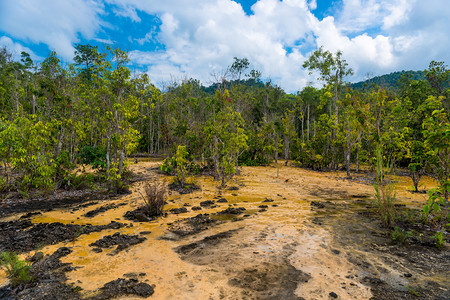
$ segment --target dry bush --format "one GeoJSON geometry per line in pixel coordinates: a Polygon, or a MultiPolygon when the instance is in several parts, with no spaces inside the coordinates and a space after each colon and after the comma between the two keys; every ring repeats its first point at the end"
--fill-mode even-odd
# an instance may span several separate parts
{"type": "Polygon", "coordinates": [[[144,207],[148,216],[153,217],[158,216],[162,214],[165,203],[165,198],[167,190],[165,182],[159,182],[156,181],[152,182],[146,182],[144,185],[144,194],[140,193],[145,203],[144,207]]]}

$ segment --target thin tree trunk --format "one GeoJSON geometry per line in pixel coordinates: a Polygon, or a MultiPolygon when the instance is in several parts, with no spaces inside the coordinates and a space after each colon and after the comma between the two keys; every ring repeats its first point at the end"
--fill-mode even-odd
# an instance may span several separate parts
{"type": "Polygon", "coordinates": [[[308,102],[307,109],[307,139],[309,142],[310,136],[310,105],[308,102]]]}
{"type": "Polygon", "coordinates": [[[108,134],[107,139],[106,163],[106,171],[109,172],[111,164],[111,136],[112,135],[108,134]]]}
{"type": "Polygon", "coordinates": [[[359,170],[359,153],[360,147],[358,142],[356,152],[356,171],[358,174],[359,170]]]}
{"type": "Polygon", "coordinates": [[[123,165],[125,157],[124,155],[124,151],[125,150],[121,149],[119,151],[119,175],[122,175],[123,169],[123,165]]]}

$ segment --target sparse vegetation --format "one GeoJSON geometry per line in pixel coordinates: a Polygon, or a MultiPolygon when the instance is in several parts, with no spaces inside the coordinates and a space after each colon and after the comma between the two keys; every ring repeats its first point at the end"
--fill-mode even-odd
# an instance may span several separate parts
{"type": "Polygon", "coordinates": [[[143,187],[144,191],[144,194],[141,194],[142,198],[144,201],[144,205],[143,207],[145,212],[148,217],[156,217],[162,215],[165,203],[165,199],[167,190],[165,182],[159,182],[155,181],[153,182],[146,182],[143,187]]]}
{"type": "Polygon", "coordinates": [[[393,231],[391,235],[392,235],[392,239],[397,242],[399,242],[403,244],[410,238],[413,237],[413,232],[411,231],[406,231],[402,228],[395,226],[393,231]]]}
{"type": "Polygon", "coordinates": [[[6,272],[7,277],[10,278],[11,286],[16,287],[25,284],[29,282],[33,279],[30,273],[31,269],[31,264],[28,262],[20,259],[16,253],[10,252],[2,252],[0,255],[0,265],[6,272]]]}
{"type": "Polygon", "coordinates": [[[394,204],[395,196],[395,188],[393,184],[386,179],[384,167],[383,160],[380,148],[379,147],[377,151],[376,162],[376,182],[374,183],[375,195],[377,204],[378,212],[384,225],[387,227],[391,226],[395,217],[394,204]]]}
{"type": "Polygon", "coordinates": [[[439,231],[440,232],[436,232],[434,236],[435,241],[437,249],[438,248],[442,248],[444,246],[445,242],[444,237],[444,233],[439,231]]]}

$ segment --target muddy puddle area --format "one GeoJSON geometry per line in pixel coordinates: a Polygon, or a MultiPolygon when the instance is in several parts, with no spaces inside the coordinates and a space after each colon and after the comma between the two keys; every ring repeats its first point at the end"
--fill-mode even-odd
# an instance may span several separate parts
{"type": "MultiPolygon", "coordinates": [[[[282,165],[278,176],[275,167],[244,167],[241,175],[224,189],[217,189],[218,183],[206,176],[195,178],[201,189],[188,194],[169,192],[164,216],[155,220],[134,219],[129,217],[143,202],[140,195],[145,180],[171,180],[157,173],[156,168],[161,162],[153,160],[141,160],[130,169],[144,180],[133,183],[130,194],[108,199],[90,199],[50,210],[43,208],[28,212],[3,214],[0,220],[0,251],[11,250],[33,261],[33,273],[36,279],[24,289],[11,290],[5,272],[0,271],[0,299],[43,299],[47,298],[66,299],[138,299],[150,297],[158,299],[450,299],[450,252],[447,244],[442,250],[419,245],[411,247],[393,244],[373,212],[373,187],[362,180],[346,180],[343,172],[317,172],[282,165]]],[[[407,179],[398,177],[398,203],[419,207],[427,200],[425,194],[414,194],[406,191],[407,179]]]]}

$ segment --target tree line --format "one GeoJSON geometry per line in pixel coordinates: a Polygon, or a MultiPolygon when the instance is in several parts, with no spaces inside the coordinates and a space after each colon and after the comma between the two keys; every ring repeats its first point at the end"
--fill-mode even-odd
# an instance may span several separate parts
{"type": "Polygon", "coordinates": [[[444,62],[431,62],[422,79],[415,79],[407,73],[401,76],[395,89],[386,86],[368,85],[361,89],[353,89],[346,80],[353,73],[340,52],[332,53],[321,48],[317,49],[302,66],[318,76],[322,88],[307,86],[295,94],[290,94],[271,82],[263,82],[259,70],[249,70],[250,63],[246,58],[240,59],[235,57],[232,65],[216,78],[216,83],[205,89],[196,78],[171,83],[162,91],[149,81],[148,74],[131,72],[127,53],[119,49],[107,48],[104,52],[91,45],[78,44],[73,63],[65,66],[53,51],[41,63],[33,62],[29,54],[22,52],[21,61],[14,61],[6,48],[0,50],[0,187],[2,194],[13,190],[26,192],[32,189],[47,190],[70,187],[74,183],[73,170],[80,164],[91,164],[112,190],[120,189],[127,171],[128,157],[136,152],[168,156],[166,167],[176,171],[176,161],[184,161],[190,170],[202,168],[210,170],[223,184],[239,170],[239,165],[265,165],[281,159],[295,161],[299,166],[316,169],[345,169],[348,176],[359,171],[362,164],[375,167],[377,150],[390,165],[407,169],[417,191],[421,176],[428,174],[434,176],[443,188],[442,193],[448,200],[450,164],[449,85],[450,71],[444,62]]]}

